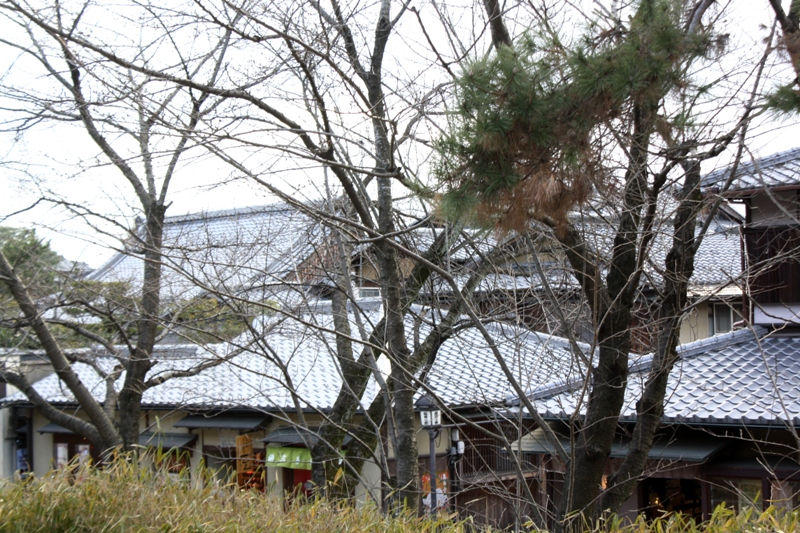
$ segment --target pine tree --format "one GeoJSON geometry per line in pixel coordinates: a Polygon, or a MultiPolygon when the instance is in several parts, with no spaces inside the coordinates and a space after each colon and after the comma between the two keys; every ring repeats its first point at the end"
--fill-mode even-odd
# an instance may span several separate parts
{"type": "MultiPolygon", "coordinates": [[[[43,297],[53,293],[57,285],[57,277],[55,268],[63,259],[58,253],[52,250],[49,243],[38,237],[34,229],[23,229],[7,227],[0,227],[0,249],[21,279],[25,282],[34,297],[43,297]]],[[[0,327],[0,347],[15,347],[21,344],[25,347],[36,347],[35,340],[26,335],[18,328],[12,326],[18,317],[18,310],[12,299],[10,293],[4,284],[0,284],[0,320],[12,327],[0,327]]]]}
{"type": "MultiPolygon", "coordinates": [[[[693,106],[709,89],[691,77],[697,59],[718,54],[723,40],[698,22],[711,2],[684,2],[677,0],[640,0],[631,6],[632,14],[627,22],[610,17],[589,27],[587,33],[572,46],[551,31],[527,34],[511,44],[494,39],[494,52],[465,66],[458,82],[458,104],[451,123],[451,133],[440,142],[438,173],[445,190],[440,203],[444,215],[469,217],[505,230],[541,234],[552,240],[554,251],[565,258],[591,316],[595,349],[586,368],[584,407],[569,422],[574,440],[571,452],[557,452],[566,469],[559,514],[561,526],[582,531],[584,522],[619,510],[642,476],[663,409],[667,380],[677,357],[681,315],[687,307],[687,288],[694,269],[694,255],[704,233],[696,233],[696,221],[705,204],[700,192],[700,161],[717,156],[747,121],[749,107],[733,130],[717,138],[693,120],[693,106]],[[637,403],[637,420],[630,432],[635,443],[610,475],[608,461],[626,394],[635,313],[640,286],[657,282],[653,317],[654,363],[637,403]],[[671,247],[659,266],[662,281],[647,279],[643,266],[656,260],[647,247],[658,231],[667,233],[671,247]],[[581,211],[608,223],[609,249],[598,248],[591,235],[575,219],[581,211]],[[676,205],[668,223],[659,226],[655,216],[660,195],[672,194],[676,205]],[[674,187],[665,191],[669,175],[674,187]]],[[[530,413],[537,409],[528,399],[519,399],[530,413]]]]}

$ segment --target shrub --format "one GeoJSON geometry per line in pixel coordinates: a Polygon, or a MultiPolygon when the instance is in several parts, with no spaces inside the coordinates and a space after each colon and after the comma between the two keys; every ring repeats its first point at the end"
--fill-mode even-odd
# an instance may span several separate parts
{"type": "Polygon", "coordinates": [[[422,520],[408,516],[384,517],[374,505],[361,508],[330,504],[321,500],[306,501],[297,497],[287,504],[280,498],[256,492],[238,490],[235,486],[216,483],[212,472],[204,471],[194,473],[207,482],[204,488],[193,488],[187,483],[177,481],[161,472],[118,461],[104,470],[77,466],[52,473],[41,479],[32,479],[0,486],[0,532],[81,532],[126,533],[130,532],[231,533],[266,531],[279,533],[344,532],[351,533],[372,532],[405,533],[434,531],[444,533],[464,532],[464,524],[451,523],[444,517],[438,521],[422,520]]]}
{"type": "MultiPolygon", "coordinates": [[[[32,479],[0,486],[0,532],[107,533],[140,532],[179,533],[239,533],[263,531],[278,533],[428,533],[462,533],[473,530],[469,521],[453,522],[452,517],[442,516],[439,520],[421,519],[406,515],[395,517],[383,516],[375,506],[354,507],[329,503],[319,499],[293,498],[290,503],[277,497],[218,483],[211,471],[202,470],[193,474],[203,481],[204,488],[192,488],[184,477],[176,480],[162,471],[142,467],[119,460],[113,466],[103,469],[75,466],[52,473],[42,479],[32,479]]],[[[596,526],[593,530],[613,533],[735,533],[800,532],[800,514],[772,507],[760,515],[749,510],[740,514],[720,506],[707,523],[699,524],[681,515],[670,514],[651,522],[640,518],[632,524],[616,517],[596,526]]]]}

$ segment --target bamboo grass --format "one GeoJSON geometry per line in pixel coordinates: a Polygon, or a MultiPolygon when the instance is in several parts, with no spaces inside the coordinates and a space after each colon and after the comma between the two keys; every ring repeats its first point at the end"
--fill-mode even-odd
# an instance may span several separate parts
{"type": "MultiPolygon", "coordinates": [[[[32,479],[0,485],[0,532],[95,533],[151,532],[168,533],[242,533],[247,532],[320,533],[462,533],[478,529],[469,521],[455,521],[453,516],[442,515],[438,520],[421,519],[406,515],[394,517],[382,515],[375,505],[359,507],[332,504],[320,499],[308,500],[296,497],[288,504],[281,498],[251,491],[245,491],[216,482],[212,472],[204,468],[194,472],[195,481],[203,480],[204,488],[192,488],[187,475],[177,480],[156,469],[141,467],[134,463],[117,460],[114,465],[103,469],[74,466],[38,479],[32,479]]],[[[739,514],[719,506],[708,523],[698,524],[684,516],[671,514],[650,522],[639,517],[634,523],[615,517],[595,526],[592,530],[613,533],[781,533],[800,532],[800,514],[771,507],[760,515],[749,510],[739,514]]],[[[531,524],[526,524],[526,531],[535,531],[531,524]]]]}

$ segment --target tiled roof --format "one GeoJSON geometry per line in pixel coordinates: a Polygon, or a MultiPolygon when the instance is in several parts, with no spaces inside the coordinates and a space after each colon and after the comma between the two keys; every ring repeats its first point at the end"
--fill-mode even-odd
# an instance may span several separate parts
{"type": "MultiPolygon", "coordinates": [[[[758,159],[751,162],[740,164],[733,182],[730,191],[745,191],[766,188],[771,188],[793,186],[800,186],[800,147],[789,150],[758,159]]],[[[702,186],[707,187],[722,187],[729,177],[731,171],[728,167],[711,173],[702,179],[702,186]]]]}
{"type": "MultiPolygon", "coordinates": [[[[304,337],[276,334],[269,337],[269,345],[273,352],[242,353],[219,365],[209,368],[194,376],[174,378],[147,390],[143,395],[142,406],[154,408],[192,407],[197,408],[249,408],[267,411],[294,410],[294,404],[285,375],[291,376],[293,388],[302,407],[312,409],[326,409],[332,407],[341,384],[337,366],[330,351],[322,343],[308,342],[304,337]]],[[[186,347],[195,351],[189,356],[175,359],[155,356],[159,361],[147,375],[151,378],[170,371],[188,369],[206,361],[224,356],[233,346],[226,344],[202,348],[186,347]]],[[[44,399],[55,405],[76,405],[74,397],[54,373],[35,383],[34,387],[44,399]]],[[[77,363],[72,366],[78,375],[97,399],[103,401],[106,386],[96,372],[88,365],[77,363]]],[[[97,357],[98,363],[107,370],[112,369],[117,360],[107,357],[97,357]]],[[[8,403],[27,401],[21,392],[4,399],[8,403]]],[[[372,390],[368,390],[364,400],[369,401],[375,392],[373,384],[372,390]]],[[[119,389],[124,378],[124,373],[116,383],[119,389]]]]}
{"type": "Polygon", "coordinates": [[[704,285],[726,285],[730,283],[739,284],[743,282],[742,276],[741,243],[738,228],[727,228],[709,232],[704,238],[695,256],[694,272],[690,282],[690,293],[693,286],[704,285]]]}
{"type": "MultiPolygon", "coordinates": [[[[460,332],[442,346],[429,376],[429,384],[441,400],[451,406],[500,404],[513,390],[489,346],[476,328],[469,328],[460,332]]],[[[558,376],[579,375],[580,371],[567,341],[559,337],[538,333],[522,328],[497,323],[487,325],[487,329],[507,365],[521,386],[526,389],[543,382],[550,382],[558,376]]],[[[588,351],[588,346],[581,344],[582,349],[588,351]]]]}
{"type": "MultiPolygon", "coordinates": [[[[763,328],[732,332],[681,346],[681,357],[669,378],[664,423],[769,425],[789,420],[800,425],[800,336],[767,334],[763,328]]],[[[144,393],[143,407],[251,408],[269,411],[287,411],[295,409],[285,376],[289,377],[303,409],[328,409],[333,405],[342,383],[334,353],[335,341],[332,334],[311,329],[296,322],[286,322],[265,337],[265,348],[256,353],[243,353],[194,377],[175,378],[144,393]]],[[[570,417],[580,399],[582,370],[566,340],[507,325],[489,324],[487,328],[507,365],[545,418],[570,417]]],[[[485,340],[475,328],[465,328],[444,343],[428,376],[428,384],[449,406],[496,405],[516,396],[485,340]]],[[[225,356],[234,346],[225,344],[203,348],[185,346],[162,353],[149,378],[162,372],[189,367],[201,361],[225,356]]],[[[643,355],[633,361],[621,420],[635,420],[636,408],[652,359],[643,355]]],[[[56,404],[75,404],[74,399],[54,374],[36,383],[35,388],[46,399],[56,404]]],[[[104,385],[90,367],[76,363],[75,369],[99,400],[104,396],[104,385]]],[[[417,330],[419,338],[425,338],[427,317],[420,327],[410,321],[406,322],[410,342],[417,330]]],[[[371,379],[361,405],[369,404],[379,392],[375,381],[371,379]]],[[[19,392],[6,399],[10,402],[26,401],[19,392]]],[[[380,312],[367,313],[367,321],[374,323],[380,316],[380,312]]],[[[101,364],[110,368],[114,360],[100,357],[101,364]]],[[[589,347],[579,345],[586,355],[589,347]]]]}
{"type": "MultiPolygon", "coordinates": [[[[470,261],[483,254],[489,253],[497,246],[508,239],[500,236],[495,232],[482,229],[464,228],[459,235],[454,235],[450,243],[451,251],[449,260],[457,263],[470,261]]],[[[438,236],[444,232],[445,228],[425,226],[412,229],[399,234],[395,240],[412,250],[428,250],[438,236]]],[[[354,253],[362,253],[369,248],[370,244],[362,244],[354,248],[354,253]]],[[[412,223],[414,220],[401,219],[401,223],[412,223]]]]}
{"type": "MultiPolygon", "coordinates": [[[[716,226],[712,225],[703,240],[695,256],[695,266],[689,289],[690,294],[696,291],[708,293],[707,287],[721,287],[742,284],[741,242],[737,226],[727,225],[716,226]]],[[[499,273],[488,274],[477,288],[485,294],[497,291],[536,291],[542,289],[543,283],[532,265],[521,264],[516,269],[509,265],[499,265],[499,273]]],[[[652,287],[661,284],[663,280],[661,273],[666,255],[672,244],[672,235],[666,231],[657,233],[652,241],[642,282],[643,287],[652,287]]],[[[564,258],[543,262],[542,267],[548,278],[549,285],[555,289],[577,288],[577,282],[564,258]]],[[[585,229],[587,242],[603,260],[610,257],[614,237],[613,228],[607,225],[585,229]]],[[[452,288],[440,278],[433,276],[424,290],[427,294],[451,294],[452,288]]],[[[455,270],[455,281],[460,288],[468,281],[468,275],[459,273],[455,270]]],[[[606,274],[605,266],[601,264],[601,276],[606,274]]]]}
{"type": "MultiPolygon", "coordinates": [[[[303,319],[324,329],[317,329],[291,319],[272,325],[272,329],[251,352],[234,355],[229,361],[205,370],[196,376],[175,378],[145,391],[142,407],[251,408],[268,411],[286,411],[295,409],[288,378],[302,407],[309,409],[329,409],[335,401],[342,383],[335,353],[335,336],[325,330],[333,326],[323,304],[303,319]]],[[[501,404],[512,390],[487,344],[475,328],[463,329],[443,344],[428,377],[430,385],[441,395],[442,400],[453,406],[501,404]]],[[[575,371],[567,343],[564,339],[536,333],[514,326],[490,324],[486,325],[506,362],[524,386],[540,381],[552,381],[554,377],[575,371]]],[[[159,361],[150,372],[148,378],[170,371],[191,368],[199,363],[234,353],[235,345],[226,343],[199,348],[195,346],[159,347],[154,358],[159,361]]],[[[34,388],[49,402],[63,405],[75,403],[73,396],[54,374],[35,383],[34,388]]],[[[406,323],[409,342],[425,336],[430,329],[429,320],[441,321],[438,311],[415,306],[419,324],[410,316],[406,323]]],[[[73,368],[100,401],[105,393],[105,385],[89,366],[78,363],[73,368]]],[[[362,317],[368,326],[374,326],[381,317],[381,310],[373,305],[362,317]]],[[[361,403],[367,406],[378,393],[377,383],[371,379],[361,403]]],[[[116,361],[108,357],[98,357],[98,362],[109,370],[116,361]]],[[[26,402],[25,397],[19,392],[7,398],[6,402],[26,402]]],[[[358,337],[357,329],[353,323],[353,336],[358,337]]]]}
{"type": "MultiPolygon", "coordinates": [[[[695,267],[689,286],[708,285],[726,285],[732,282],[741,282],[741,246],[738,225],[715,220],[709,227],[695,255],[695,267]]],[[[666,256],[673,244],[673,220],[676,203],[671,201],[665,201],[660,213],[661,220],[660,225],[655,225],[646,264],[644,266],[643,284],[656,287],[662,283],[661,273],[664,268],[666,256]]],[[[600,258],[606,260],[612,256],[616,229],[607,224],[597,223],[583,230],[587,242],[600,258]]],[[[605,264],[600,265],[605,276],[605,264]]]]}
{"type": "MultiPolygon", "coordinates": [[[[781,425],[786,422],[800,425],[800,336],[774,334],[767,336],[764,328],[755,328],[720,335],[681,346],[681,356],[669,378],[663,422],[668,423],[709,424],[781,425]]],[[[554,383],[547,387],[542,387],[532,398],[539,412],[547,418],[564,418],[572,415],[582,390],[574,383],[554,383]]],[[[622,421],[636,420],[636,401],[641,395],[651,362],[650,355],[636,360],[631,368],[622,415],[622,421]]]]}
{"type": "MultiPolygon", "coordinates": [[[[321,228],[297,210],[284,205],[272,205],[166,218],[163,253],[162,296],[166,301],[177,301],[189,299],[203,293],[205,287],[227,291],[239,291],[245,288],[262,287],[291,282],[292,275],[299,264],[311,255],[320,238],[321,228]]],[[[92,274],[91,279],[108,282],[121,281],[130,283],[135,290],[142,284],[143,256],[132,239],[124,253],[119,253],[92,274]]]]}
{"type": "MultiPolygon", "coordinates": [[[[295,303],[297,293],[287,289],[290,285],[325,281],[324,264],[314,255],[324,237],[323,228],[292,207],[277,205],[169,217],[165,224],[164,267],[162,277],[162,297],[165,302],[185,301],[211,290],[239,293],[249,292],[248,297],[255,300],[278,299],[287,307],[295,303]],[[297,267],[304,263],[318,266],[310,276],[308,268],[301,273],[297,267]]],[[[737,234],[730,227],[714,225],[696,254],[696,264],[692,286],[725,285],[741,275],[740,247],[737,234]]],[[[477,289],[484,293],[541,289],[541,283],[531,265],[500,265],[498,272],[489,274],[477,289]]],[[[460,287],[468,280],[462,270],[501,241],[496,234],[478,231],[467,231],[458,239],[463,242],[455,246],[452,257],[452,271],[460,287]],[[466,242],[463,235],[469,235],[475,242],[466,242]]],[[[141,285],[143,258],[133,245],[124,253],[119,253],[91,275],[92,279],[104,281],[127,281],[135,290],[141,285]]],[[[608,223],[580,222],[589,244],[605,256],[613,244],[613,232],[608,223]]],[[[659,269],[671,241],[669,232],[660,232],[653,241],[651,259],[643,283],[660,283],[659,269]]],[[[576,287],[576,282],[563,262],[552,260],[543,265],[554,288],[576,287]]],[[[401,235],[414,250],[426,250],[440,229],[418,228],[401,235]]],[[[451,293],[451,287],[434,274],[423,290],[427,296],[451,293]]],[[[665,201],[660,216],[669,223],[670,209],[674,202],[665,201]]]]}

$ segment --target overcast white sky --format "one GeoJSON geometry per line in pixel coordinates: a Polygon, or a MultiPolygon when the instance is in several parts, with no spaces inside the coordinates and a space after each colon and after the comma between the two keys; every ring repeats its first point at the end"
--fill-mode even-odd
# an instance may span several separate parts
{"type": "MultiPolygon", "coordinates": [[[[79,159],[88,164],[94,161],[97,151],[86,134],[78,127],[62,125],[48,128],[40,127],[17,141],[7,135],[1,143],[3,165],[0,169],[0,224],[24,227],[36,227],[40,234],[51,240],[52,246],[67,259],[85,261],[95,268],[110,257],[113,251],[107,247],[113,240],[96,232],[82,221],[66,219],[63,210],[42,206],[15,216],[10,215],[32,204],[40,195],[40,188],[63,192],[77,202],[91,203],[115,218],[123,225],[131,225],[130,214],[135,211],[134,205],[125,204],[130,196],[129,187],[111,167],[80,170],[75,163],[79,159]],[[23,164],[27,167],[27,176],[14,171],[23,164]]],[[[174,215],[203,210],[214,210],[272,203],[276,200],[257,185],[244,181],[219,185],[230,176],[230,170],[207,156],[187,164],[180,172],[172,188],[171,198],[173,203],[167,214],[174,215]]],[[[771,12],[767,0],[737,0],[731,4],[735,7],[719,24],[730,31],[732,50],[762,50],[761,41],[768,31],[762,26],[771,24],[771,12]]],[[[800,145],[800,119],[781,122],[765,116],[753,127],[748,145],[754,155],[766,155],[800,145]]],[[[297,197],[318,198],[321,172],[312,170],[293,170],[291,174],[278,174],[274,177],[297,197]]],[[[11,58],[7,55],[5,60],[0,59],[0,68],[9,71],[11,58]]],[[[105,229],[118,237],[123,232],[106,225],[105,229]]],[[[26,77],[24,83],[37,83],[37,77],[26,77]]],[[[736,61],[736,56],[732,52],[728,61],[736,61]]],[[[0,35],[5,33],[0,20],[0,35]]],[[[282,168],[278,161],[273,168],[282,168]]]]}

